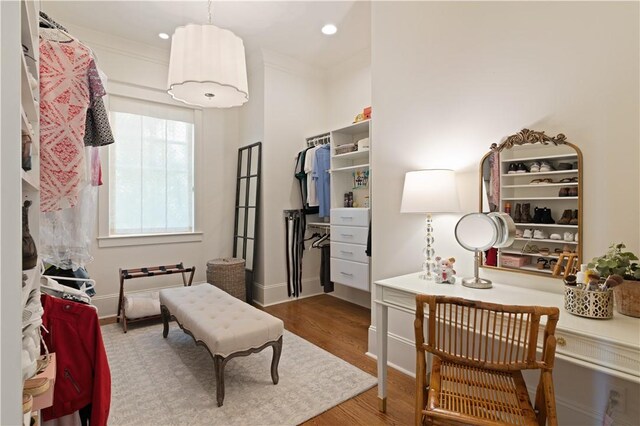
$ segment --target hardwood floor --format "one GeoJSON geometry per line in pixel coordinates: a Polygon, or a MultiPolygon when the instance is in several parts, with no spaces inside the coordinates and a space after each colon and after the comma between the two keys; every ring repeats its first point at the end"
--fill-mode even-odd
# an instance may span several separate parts
{"type": "MultiPolygon", "coordinates": [[[[370,322],[370,310],[328,295],[321,295],[263,308],[267,312],[283,320],[286,329],[371,374],[375,376],[377,372],[376,361],[365,355],[367,350],[368,330],[370,322]]],[[[310,425],[408,425],[413,423],[415,380],[411,377],[389,368],[387,385],[388,389],[387,413],[380,413],[378,409],[377,386],[351,399],[304,423],[310,425]]]]}

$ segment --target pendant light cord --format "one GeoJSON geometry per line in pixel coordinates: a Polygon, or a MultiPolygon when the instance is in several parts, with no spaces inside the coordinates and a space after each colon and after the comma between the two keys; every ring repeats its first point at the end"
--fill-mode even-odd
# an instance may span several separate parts
{"type": "Polygon", "coordinates": [[[211,13],[212,5],[212,0],[208,0],[208,23],[211,24],[212,24],[212,11],[211,13]]]}

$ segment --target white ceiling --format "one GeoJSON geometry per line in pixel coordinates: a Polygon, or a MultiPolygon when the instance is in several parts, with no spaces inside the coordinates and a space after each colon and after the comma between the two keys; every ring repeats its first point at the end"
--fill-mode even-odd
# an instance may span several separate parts
{"type": "MultiPolygon", "coordinates": [[[[243,39],[247,52],[260,48],[276,51],[312,65],[325,68],[341,62],[370,46],[370,1],[213,1],[213,24],[231,30],[243,39]],[[338,33],[332,36],[324,36],[320,30],[325,23],[334,23],[338,28],[338,33]]],[[[43,1],[42,8],[53,19],[60,22],[84,27],[154,46],[169,49],[171,40],[161,40],[157,34],[161,32],[172,34],[175,27],[189,23],[205,23],[207,19],[207,0],[183,1],[43,1]]]]}

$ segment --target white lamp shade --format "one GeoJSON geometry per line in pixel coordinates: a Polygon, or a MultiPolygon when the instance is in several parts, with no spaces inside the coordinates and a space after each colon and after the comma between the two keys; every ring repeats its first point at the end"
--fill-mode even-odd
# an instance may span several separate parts
{"type": "Polygon", "coordinates": [[[202,107],[223,108],[239,106],[248,101],[248,90],[245,53],[243,41],[229,30],[222,29],[210,24],[200,25],[191,24],[176,28],[172,40],[168,79],[168,92],[174,99],[188,104],[202,107]]]}
{"type": "Polygon", "coordinates": [[[460,208],[454,171],[442,169],[434,169],[430,170],[425,170],[406,172],[401,207],[401,213],[446,213],[459,212],[460,208]]]}

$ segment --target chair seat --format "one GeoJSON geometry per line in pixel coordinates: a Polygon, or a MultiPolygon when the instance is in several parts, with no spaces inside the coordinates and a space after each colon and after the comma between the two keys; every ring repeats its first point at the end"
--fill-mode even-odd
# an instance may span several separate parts
{"type": "Polygon", "coordinates": [[[538,425],[536,415],[531,405],[525,383],[520,371],[497,371],[449,363],[434,355],[427,404],[423,413],[435,420],[442,420],[448,423],[455,422],[478,425],[538,425]]]}

